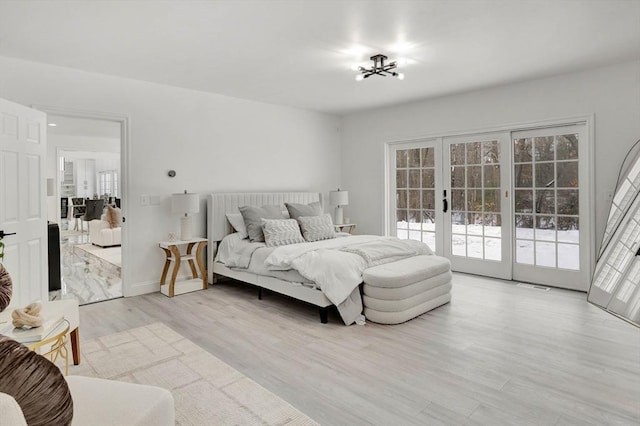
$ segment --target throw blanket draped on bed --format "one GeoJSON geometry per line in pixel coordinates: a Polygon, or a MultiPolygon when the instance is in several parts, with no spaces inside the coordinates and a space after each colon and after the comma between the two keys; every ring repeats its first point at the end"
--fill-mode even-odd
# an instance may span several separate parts
{"type": "Polygon", "coordinates": [[[366,268],[414,256],[433,253],[427,245],[413,240],[403,240],[393,237],[367,236],[355,236],[347,238],[340,238],[313,243],[295,244],[276,248],[264,261],[269,269],[296,269],[302,276],[315,282],[320,288],[329,300],[337,306],[346,323],[351,324],[355,319],[340,310],[340,305],[349,298],[353,299],[353,292],[362,281],[362,273],[366,268]]]}
{"type": "Polygon", "coordinates": [[[221,244],[217,259],[230,268],[246,269],[250,267],[273,272],[296,270],[304,278],[315,283],[331,302],[336,305],[345,323],[349,325],[356,321],[362,312],[362,303],[358,288],[362,280],[363,271],[370,267],[418,255],[434,254],[426,244],[411,240],[403,240],[393,237],[384,237],[367,235],[343,237],[315,242],[302,243],[272,248],[266,247],[264,243],[250,243],[235,235],[221,244]],[[258,267],[253,263],[263,258],[258,267]]]}

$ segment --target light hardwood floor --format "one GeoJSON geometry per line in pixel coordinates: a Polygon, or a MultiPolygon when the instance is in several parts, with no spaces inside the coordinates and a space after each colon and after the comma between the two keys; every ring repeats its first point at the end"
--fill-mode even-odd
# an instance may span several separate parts
{"type": "Polygon", "coordinates": [[[569,425],[640,424],[640,330],[588,304],[584,293],[552,289],[548,292],[516,286],[512,283],[455,273],[452,303],[401,325],[343,326],[336,311],[330,313],[328,324],[321,324],[315,307],[268,292],[260,302],[254,287],[227,281],[198,292],[167,298],[159,293],[81,306],[81,339],[92,338],[157,321],[161,321],[276,394],[323,425],[456,425],[468,424],[499,425],[569,425]]]}

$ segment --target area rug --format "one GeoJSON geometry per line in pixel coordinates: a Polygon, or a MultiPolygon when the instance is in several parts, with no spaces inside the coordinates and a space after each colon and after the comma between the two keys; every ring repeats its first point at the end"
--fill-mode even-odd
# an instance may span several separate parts
{"type": "Polygon", "coordinates": [[[162,323],[154,323],[150,325],[90,340],[81,341],[81,365],[70,367],[70,374],[97,377],[163,387],[172,392],[175,401],[176,425],[318,425],[313,420],[277,396],[162,323]]]}
{"type": "Polygon", "coordinates": [[[73,246],[76,251],[81,250],[80,256],[85,255],[93,256],[97,258],[114,266],[119,269],[121,268],[121,246],[112,247],[108,247],[104,248],[96,246],[92,244],[81,244],[73,246]]]}

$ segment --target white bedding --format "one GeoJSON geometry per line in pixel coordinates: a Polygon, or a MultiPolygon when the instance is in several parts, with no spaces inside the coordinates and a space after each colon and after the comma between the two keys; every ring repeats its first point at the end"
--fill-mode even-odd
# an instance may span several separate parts
{"type": "Polygon", "coordinates": [[[365,235],[341,238],[276,247],[268,247],[263,243],[251,243],[246,240],[242,240],[234,233],[224,239],[220,245],[216,260],[231,268],[247,269],[251,272],[275,277],[295,282],[314,282],[331,302],[337,306],[346,324],[350,324],[357,320],[352,306],[361,304],[357,288],[362,281],[362,272],[369,267],[413,256],[433,253],[426,244],[411,240],[401,240],[397,238],[365,235]]]}
{"type": "Polygon", "coordinates": [[[403,240],[393,237],[384,237],[367,235],[349,237],[309,243],[295,244],[275,248],[265,261],[269,269],[295,269],[303,276],[315,282],[331,302],[337,305],[343,302],[362,281],[362,273],[366,268],[380,264],[418,255],[434,254],[426,244],[411,240],[403,240]]]}
{"type": "Polygon", "coordinates": [[[224,238],[220,244],[217,253],[216,262],[222,263],[229,268],[253,273],[258,275],[274,277],[282,280],[294,283],[299,283],[310,287],[317,288],[316,284],[301,275],[295,270],[290,268],[284,270],[269,270],[264,262],[265,258],[275,249],[274,247],[268,248],[264,242],[251,242],[247,239],[241,239],[237,233],[233,233],[224,238]]]}

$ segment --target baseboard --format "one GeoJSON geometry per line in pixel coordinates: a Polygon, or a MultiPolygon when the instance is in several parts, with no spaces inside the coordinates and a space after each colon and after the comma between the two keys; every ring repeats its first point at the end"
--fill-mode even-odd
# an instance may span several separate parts
{"type": "Polygon", "coordinates": [[[131,297],[160,291],[160,284],[158,280],[155,280],[132,284],[131,286],[125,286],[127,287],[124,291],[124,297],[131,297]]]}
{"type": "MultiPolygon", "coordinates": [[[[124,297],[130,297],[156,292],[160,292],[161,287],[159,280],[153,280],[136,283],[130,286],[123,287],[124,297]]],[[[191,279],[191,275],[186,273],[179,273],[177,277],[176,281],[180,281],[187,280],[191,279]]],[[[168,276],[167,281],[170,280],[168,276]]]]}

